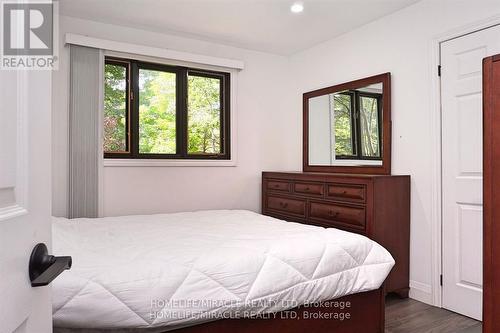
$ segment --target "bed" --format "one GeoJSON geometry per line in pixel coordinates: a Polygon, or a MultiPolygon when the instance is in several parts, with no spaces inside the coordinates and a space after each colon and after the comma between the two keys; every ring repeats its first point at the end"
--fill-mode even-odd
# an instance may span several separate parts
{"type": "Polygon", "coordinates": [[[57,255],[72,255],[73,267],[53,282],[53,317],[55,332],[162,332],[174,330],[189,332],[254,331],[258,326],[260,331],[273,330],[301,332],[300,326],[309,321],[309,326],[324,330],[341,327],[337,332],[348,332],[370,327],[366,332],[383,332],[383,283],[394,264],[393,258],[383,247],[363,236],[331,228],[324,228],[288,222],[243,210],[221,210],[183,213],[68,220],[56,217],[53,222],[53,252],[57,255]],[[330,313],[332,318],[322,318],[319,314],[330,313]],[[345,310],[346,302],[351,302],[351,307],[345,310]],[[350,313],[350,320],[345,320],[345,313],[350,313]]]}

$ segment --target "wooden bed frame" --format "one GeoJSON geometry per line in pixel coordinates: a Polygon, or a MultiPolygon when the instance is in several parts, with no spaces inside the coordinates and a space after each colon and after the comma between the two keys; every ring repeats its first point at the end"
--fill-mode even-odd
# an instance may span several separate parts
{"type": "Polygon", "coordinates": [[[168,332],[183,333],[251,333],[255,332],[270,333],[284,332],[289,333],[313,332],[364,333],[384,333],[385,317],[385,292],[383,287],[377,290],[350,295],[337,299],[325,302],[320,306],[301,307],[278,313],[268,319],[223,319],[180,329],[168,332]],[[336,302],[349,302],[350,306],[342,309],[335,305],[336,302]],[[344,313],[345,319],[340,321],[337,316],[344,313]]]}
{"type": "MultiPolygon", "coordinates": [[[[315,306],[301,307],[279,312],[266,317],[266,319],[252,319],[248,318],[236,319],[223,319],[168,331],[162,333],[256,333],[301,333],[305,332],[326,333],[383,333],[385,328],[385,288],[381,287],[380,289],[346,296],[333,300],[322,302],[322,306],[315,306]],[[342,310],[338,305],[341,301],[346,305],[342,310]],[[344,315],[343,321],[336,316],[344,315]],[[318,318],[320,315],[324,319],[318,318]]],[[[55,332],[73,333],[98,332],[108,332],[104,330],[68,329],[59,329],[55,328],[55,332]]],[[[110,330],[109,332],[147,333],[149,329],[110,330]]],[[[159,332],[157,329],[152,332],[159,332]]]]}

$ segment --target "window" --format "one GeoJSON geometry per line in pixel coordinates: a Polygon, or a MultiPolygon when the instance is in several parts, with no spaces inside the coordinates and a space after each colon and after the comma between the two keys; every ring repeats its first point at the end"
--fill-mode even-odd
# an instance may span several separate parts
{"type": "Polygon", "coordinates": [[[334,120],[332,126],[334,127],[332,133],[335,133],[335,153],[336,159],[367,159],[379,160],[381,157],[380,146],[381,148],[380,123],[382,114],[382,94],[366,92],[355,90],[332,94],[330,102],[334,120]]]}
{"type": "Polygon", "coordinates": [[[106,58],[105,64],[104,139],[104,154],[106,158],[125,158],[204,159],[213,159],[230,160],[230,100],[230,74],[182,67],[170,66],[116,58],[106,58]]]}
{"type": "Polygon", "coordinates": [[[129,101],[128,94],[129,68],[128,63],[116,61],[107,61],[105,65],[105,89],[104,112],[104,152],[127,153],[129,150],[129,101]]]}

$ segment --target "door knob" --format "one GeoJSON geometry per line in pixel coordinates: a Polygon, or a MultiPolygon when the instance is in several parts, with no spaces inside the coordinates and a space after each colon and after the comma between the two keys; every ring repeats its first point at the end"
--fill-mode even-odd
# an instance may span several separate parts
{"type": "Polygon", "coordinates": [[[32,287],[46,286],[65,270],[71,269],[72,260],[71,256],[61,256],[57,257],[52,255],[48,255],[48,251],[46,245],[43,243],[38,243],[33,249],[30,257],[29,268],[29,274],[32,287]]]}

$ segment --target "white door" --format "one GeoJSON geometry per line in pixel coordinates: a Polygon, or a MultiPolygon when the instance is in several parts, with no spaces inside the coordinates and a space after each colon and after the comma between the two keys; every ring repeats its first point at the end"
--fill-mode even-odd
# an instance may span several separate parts
{"type": "Polygon", "coordinates": [[[45,242],[50,249],[51,233],[50,221],[51,209],[51,149],[50,145],[51,131],[51,71],[24,71],[0,70],[0,333],[52,333],[50,287],[31,288],[28,272],[29,257],[34,246],[40,242],[45,242]]]}
{"type": "Polygon", "coordinates": [[[442,256],[443,262],[443,307],[478,320],[482,320],[482,178],[482,58],[500,53],[500,27],[497,26],[445,42],[441,46],[441,55],[442,75],[441,80],[442,102],[442,138],[443,252],[442,256]]]}

